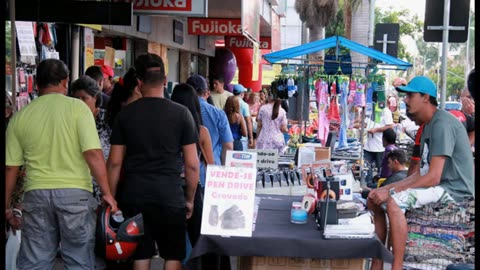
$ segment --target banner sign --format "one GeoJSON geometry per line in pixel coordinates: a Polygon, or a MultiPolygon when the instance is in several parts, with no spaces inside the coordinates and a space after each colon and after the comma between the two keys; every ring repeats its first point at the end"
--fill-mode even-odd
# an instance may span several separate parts
{"type": "Polygon", "coordinates": [[[207,4],[207,0],[131,0],[127,2],[132,2],[133,10],[133,14],[168,15],[175,15],[196,16],[207,17],[207,13],[208,9],[207,4]]]}
{"type": "Polygon", "coordinates": [[[249,149],[246,151],[251,152],[256,152],[257,154],[257,168],[260,169],[268,169],[266,168],[277,169],[278,167],[278,150],[270,149],[249,149]]]}
{"type": "Polygon", "coordinates": [[[17,36],[19,52],[20,52],[20,61],[27,63],[34,65],[37,54],[36,44],[34,36],[33,23],[24,21],[15,21],[15,27],[17,36]]]}
{"type": "Polygon", "coordinates": [[[253,41],[258,43],[260,38],[260,5],[261,1],[242,0],[241,7],[241,20],[242,34],[253,41]]]}
{"type": "Polygon", "coordinates": [[[242,35],[241,24],[241,19],[228,19],[210,18],[206,19],[198,18],[188,18],[188,34],[193,35],[202,35],[225,36],[237,36],[242,35]]]}
{"type": "Polygon", "coordinates": [[[90,28],[85,27],[84,30],[84,39],[85,43],[84,48],[84,66],[86,70],[89,67],[94,65],[94,35],[92,29],[90,28]]]}
{"type": "MultiPolygon", "coordinates": [[[[225,39],[225,47],[230,48],[254,48],[253,43],[252,41],[244,36],[226,36],[225,39]]],[[[260,37],[260,41],[259,46],[260,49],[271,49],[272,40],[271,37],[260,37]]]]}
{"type": "Polygon", "coordinates": [[[225,166],[234,167],[248,168],[252,168],[256,169],[257,161],[257,153],[249,152],[238,151],[234,151],[228,150],[226,153],[226,159],[225,166]]]}
{"type": "Polygon", "coordinates": [[[254,43],[252,59],[252,81],[258,81],[259,77],[259,72],[260,54],[259,43],[254,43]]]}
{"type": "Polygon", "coordinates": [[[255,197],[256,178],[257,172],[255,168],[242,168],[213,165],[208,165],[206,172],[206,179],[201,229],[201,234],[209,235],[236,236],[251,237],[252,233],[255,197]]]}

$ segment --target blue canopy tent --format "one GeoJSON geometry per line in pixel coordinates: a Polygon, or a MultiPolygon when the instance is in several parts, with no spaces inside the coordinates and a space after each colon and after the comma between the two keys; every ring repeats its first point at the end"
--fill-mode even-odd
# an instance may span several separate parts
{"type": "MultiPolygon", "coordinates": [[[[340,64],[341,63],[355,64],[351,62],[342,61],[340,57],[340,46],[355,52],[365,55],[377,61],[366,63],[355,63],[358,66],[351,68],[358,68],[365,69],[366,76],[370,69],[397,70],[406,70],[413,65],[402,60],[363,45],[340,36],[333,36],[328,38],[308,43],[263,55],[263,58],[271,64],[279,63],[288,64],[294,64],[289,60],[301,60],[299,65],[303,65],[306,67],[305,76],[309,77],[309,67],[317,65],[319,63],[309,63],[308,59],[303,56],[326,49],[335,48],[335,59],[333,62],[340,64]]],[[[299,99],[300,111],[303,112],[306,106],[303,103],[309,104],[309,96],[301,93],[301,96],[306,96],[299,99]]],[[[360,152],[360,159],[363,159],[363,143],[360,152]]],[[[362,139],[364,131],[364,126],[362,125],[360,136],[362,139]]],[[[362,112],[362,122],[365,118],[365,109],[362,112]]],[[[364,175],[361,173],[360,176],[362,184],[364,181],[364,175]]],[[[323,64],[332,62],[332,60],[323,60],[323,64]]],[[[360,169],[361,172],[364,170],[361,162],[360,169]]],[[[344,103],[348,102],[344,99],[344,103]]],[[[299,120],[303,120],[301,116],[299,120]]]]}
{"type": "Polygon", "coordinates": [[[340,36],[333,36],[328,38],[308,43],[278,51],[263,55],[263,58],[272,64],[285,60],[298,59],[299,56],[307,55],[319,51],[336,47],[336,51],[338,54],[340,46],[347,48],[351,50],[382,62],[393,67],[384,69],[396,69],[405,70],[413,66],[409,63],[394,57],[350,40],[340,36]]]}

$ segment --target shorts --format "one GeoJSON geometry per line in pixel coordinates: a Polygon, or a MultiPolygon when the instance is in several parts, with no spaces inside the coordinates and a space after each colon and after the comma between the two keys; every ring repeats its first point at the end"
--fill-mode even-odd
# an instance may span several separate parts
{"type": "MultiPolygon", "coordinates": [[[[419,208],[427,204],[440,202],[441,203],[455,202],[453,198],[440,186],[434,186],[436,187],[424,188],[419,188],[409,189],[396,193],[392,197],[398,205],[404,214],[406,210],[412,209],[419,208]]],[[[386,203],[382,203],[382,208],[386,211],[386,203]]]]}
{"type": "Polygon", "coordinates": [[[140,240],[132,259],[137,260],[150,259],[156,254],[155,243],[157,244],[159,255],[165,260],[176,260],[180,261],[184,259],[186,255],[186,212],[184,207],[180,208],[162,206],[150,204],[144,205],[126,205],[121,209],[126,217],[132,217],[138,213],[142,213],[144,222],[144,235],[140,240]]]}
{"type": "Polygon", "coordinates": [[[21,238],[20,249],[17,259],[17,266],[19,270],[34,270],[53,269],[58,249],[61,253],[65,269],[95,269],[95,257],[94,253],[95,239],[96,215],[97,202],[89,191],[75,188],[65,188],[63,189],[54,189],[32,190],[25,193],[22,205],[23,209],[23,224],[21,238]]]}

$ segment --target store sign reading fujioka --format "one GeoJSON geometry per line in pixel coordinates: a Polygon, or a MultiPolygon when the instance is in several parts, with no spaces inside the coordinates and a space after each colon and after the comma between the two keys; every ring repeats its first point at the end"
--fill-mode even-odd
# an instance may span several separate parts
{"type": "MultiPolygon", "coordinates": [[[[253,42],[244,36],[226,36],[225,39],[225,46],[228,48],[253,48],[253,42]]],[[[271,49],[271,37],[260,37],[260,41],[259,46],[260,49],[271,49]]]]}
{"type": "Polygon", "coordinates": [[[216,36],[220,35],[227,36],[238,36],[242,35],[241,26],[241,19],[212,19],[210,18],[206,19],[192,18],[188,18],[188,34],[193,35],[211,35],[216,36]]]}
{"type": "Polygon", "coordinates": [[[133,10],[134,14],[163,14],[170,15],[168,14],[195,16],[207,16],[207,9],[206,0],[130,0],[126,2],[132,2],[133,10]]]}

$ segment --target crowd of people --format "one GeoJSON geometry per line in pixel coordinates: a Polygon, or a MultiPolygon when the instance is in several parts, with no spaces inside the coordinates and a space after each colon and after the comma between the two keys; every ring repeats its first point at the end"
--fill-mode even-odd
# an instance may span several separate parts
{"type": "MultiPolygon", "coordinates": [[[[253,148],[277,149],[281,151],[285,144],[283,132],[287,132],[286,112],[279,106],[280,102],[266,92],[252,93],[240,84],[235,85],[232,93],[226,90],[223,78],[219,76],[211,77],[212,91],[204,77],[194,74],[185,82],[175,86],[169,99],[165,94],[166,75],[163,60],[156,54],[144,54],[137,58],[134,65],[117,82],[113,82],[114,72],[110,66],[92,66],[86,69],[85,75],[69,83],[69,70],[61,60],[46,59],[38,65],[36,78],[40,96],[12,117],[6,128],[6,205],[14,208],[7,207],[5,215],[12,230],[22,229],[21,247],[18,257],[18,269],[52,269],[58,251],[66,266],[81,269],[150,269],[150,260],[157,252],[165,261],[165,269],[181,269],[186,253],[187,240],[194,246],[200,235],[200,229],[206,166],[210,164],[224,165],[226,151],[253,148]],[[96,219],[97,209],[106,206],[111,207],[113,213],[120,209],[125,217],[132,217],[141,212],[144,222],[144,235],[138,243],[135,253],[128,262],[105,261],[94,254],[96,219]],[[17,180],[23,167],[26,171],[22,204],[11,200],[18,185],[17,180]],[[39,134],[39,138],[28,134],[39,134]]],[[[204,268],[215,262],[207,259],[201,261],[204,268]]]]}
{"type": "MultiPolygon", "coordinates": [[[[36,78],[40,96],[11,118],[6,129],[6,220],[13,230],[22,229],[22,239],[18,259],[18,269],[53,269],[58,250],[65,266],[74,269],[150,269],[151,258],[157,254],[165,260],[164,270],[182,269],[182,262],[185,258],[187,240],[194,246],[199,238],[207,164],[224,165],[227,151],[250,148],[283,150],[285,143],[283,133],[288,132],[286,111],[281,105],[281,100],[264,91],[252,93],[240,84],[234,85],[232,94],[226,90],[221,76],[211,77],[212,91],[204,77],[196,74],[175,86],[170,98],[165,97],[166,76],[164,62],[158,55],[148,53],[138,56],[133,67],[114,84],[113,71],[107,67],[89,67],[83,76],[70,83],[68,68],[61,60],[46,59],[38,65],[36,78]],[[95,255],[96,210],[102,207],[111,207],[113,213],[120,209],[127,218],[142,213],[145,231],[132,257],[126,262],[106,261],[95,255]],[[24,194],[21,206],[12,200],[22,167],[27,172],[23,184],[24,194]]],[[[392,269],[401,270],[407,234],[404,211],[434,202],[458,202],[474,196],[474,180],[473,158],[467,128],[454,114],[437,108],[437,87],[428,77],[419,76],[395,86],[397,91],[404,94],[408,117],[419,126],[414,152],[408,168],[405,153],[395,147],[396,134],[393,128],[400,121],[391,111],[399,102],[390,98],[382,113],[380,124],[366,121],[368,138],[365,147],[365,158],[376,162],[382,183],[375,183],[371,174],[368,178],[367,206],[374,214],[375,229],[380,240],[386,240],[386,215],[390,221],[390,238],[394,256],[392,269]]],[[[211,269],[212,264],[219,265],[218,258],[204,256],[199,262],[203,269],[211,269]]],[[[384,263],[374,258],[371,269],[381,269],[384,263]]],[[[220,258],[222,269],[230,269],[228,260],[220,258]]]]}

